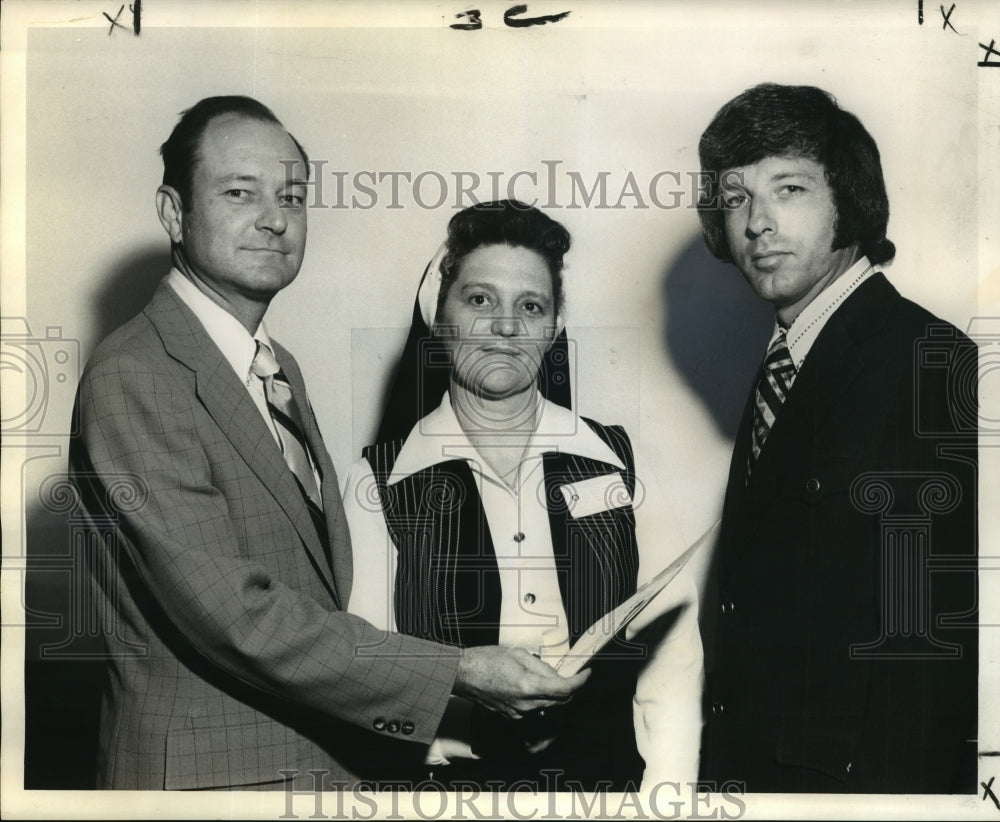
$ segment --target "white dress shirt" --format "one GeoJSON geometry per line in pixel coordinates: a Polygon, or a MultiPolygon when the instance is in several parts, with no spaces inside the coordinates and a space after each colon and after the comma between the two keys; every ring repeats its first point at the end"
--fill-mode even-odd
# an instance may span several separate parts
{"type": "MultiPolygon", "coordinates": [[[[546,501],[542,456],[549,451],[571,453],[608,463],[620,472],[625,467],[611,448],[571,411],[540,398],[541,414],[516,471],[513,487],[508,487],[480,457],[459,424],[447,392],[438,408],[417,423],[401,449],[386,484],[391,484],[440,462],[463,458],[474,474],[495,549],[502,593],[499,645],[521,647],[544,658],[556,659],[570,647],[567,621],[556,573],[546,501]]],[[[633,709],[638,747],[646,763],[646,777],[684,781],[696,779],[701,727],[702,650],[697,625],[697,606],[693,577],[683,574],[651,604],[642,621],[682,604],[683,614],[641,673],[633,709]]],[[[343,497],[354,549],[354,578],[348,610],[387,630],[395,630],[394,604],[397,552],[386,527],[370,464],[363,458],[354,464],[344,480],[343,497]]],[[[669,506],[650,498],[650,485],[637,480],[635,505],[639,559],[639,584],[653,576],[685,548],[671,537],[669,506]]],[[[468,737],[468,703],[454,696],[427,758],[430,764],[446,764],[450,757],[473,757],[468,737]]]]}
{"type": "MultiPolygon", "coordinates": [[[[828,320],[857,287],[880,270],[871,264],[866,256],[863,256],[848,269],[826,286],[798,315],[787,330],[786,340],[796,371],[800,370],[810,349],[828,320]]],[[[780,328],[776,322],[770,343],[777,337],[780,328]]]]}

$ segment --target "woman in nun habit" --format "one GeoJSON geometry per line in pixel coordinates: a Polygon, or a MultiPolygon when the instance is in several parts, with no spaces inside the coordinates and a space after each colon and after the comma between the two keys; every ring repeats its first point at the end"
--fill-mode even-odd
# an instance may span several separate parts
{"type": "MultiPolygon", "coordinates": [[[[354,580],[348,609],[381,627],[461,647],[496,644],[525,648],[553,665],[598,621],[674,558],[662,504],[637,477],[631,442],[624,429],[577,416],[572,407],[570,348],[564,328],[563,258],[572,242],[566,228],[537,209],[513,200],[477,204],[453,215],[446,242],[426,268],[419,287],[410,333],[394,377],[376,444],[367,447],[345,480],[344,495],[354,551],[354,580]]],[[[487,789],[509,789],[515,784],[541,791],[650,788],[658,781],[695,781],[701,728],[702,658],[694,583],[684,572],[643,613],[646,630],[619,633],[593,660],[591,678],[567,704],[513,720],[454,696],[432,746],[416,751],[407,769],[393,746],[383,772],[455,786],[474,784],[487,789]]]]}

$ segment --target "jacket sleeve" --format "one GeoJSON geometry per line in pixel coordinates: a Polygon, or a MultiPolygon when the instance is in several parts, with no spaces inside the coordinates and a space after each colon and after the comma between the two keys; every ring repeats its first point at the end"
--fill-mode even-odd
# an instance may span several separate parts
{"type": "Polygon", "coordinates": [[[248,484],[240,498],[220,491],[219,431],[214,431],[216,450],[211,459],[202,440],[206,421],[194,395],[193,377],[187,383],[178,370],[159,366],[129,352],[120,351],[88,368],[78,393],[80,432],[71,445],[70,462],[89,516],[101,516],[113,476],[130,473],[143,479],[149,493],[143,504],[117,518],[125,556],[139,584],[128,595],[150,601],[172,628],[211,666],[266,693],[371,730],[376,717],[406,715],[415,723],[411,740],[430,742],[446,706],[458,667],[456,650],[377,629],[365,621],[305,594],[280,567],[280,550],[293,551],[294,531],[280,521],[280,510],[269,500],[266,489],[248,484]],[[248,551],[239,534],[247,518],[254,518],[253,528],[242,531],[274,543],[278,553],[271,562],[265,544],[248,551]]]}
{"type": "MultiPolygon", "coordinates": [[[[641,789],[646,793],[663,782],[691,783],[697,780],[702,726],[703,653],[698,621],[698,599],[693,559],[629,626],[628,637],[639,634],[649,647],[649,657],[638,678],[633,708],[637,747],[645,763],[641,789]]],[[[645,495],[636,506],[636,532],[639,554],[639,585],[653,577],[686,548],[683,533],[660,481],[641,458],[638,462],[638,478],[642,481],[645,495]]]]}

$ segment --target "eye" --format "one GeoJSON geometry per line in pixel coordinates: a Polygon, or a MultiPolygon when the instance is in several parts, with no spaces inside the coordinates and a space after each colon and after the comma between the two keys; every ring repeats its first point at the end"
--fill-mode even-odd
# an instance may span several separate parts
{"type": "Polygon", "coordinates": [[[728,209],[736,209],[741,207],[748,201],[748,197],[744,193],[735,191],[730,191],[723,195],[722,196],[722,202],[724,207],[728,209]]]}
{"type": "Polygon", "coordinates": [[[783,186],[779,190],[779,195],[786,197],[794,196],[806,190],[801,186],[793,184],[788,184],[783,186]]]}
{"type": "Polygon", "coordinates": [[[528,313],[533,315],[544,314],[544,307],[539,303],[532,300],[529,300],[522,303],[522,309],[528,313]]]}
{"type": "Polygon", "coordinates": [[[489,305],[489,299],[485,294],[479,293],[473,293],[468,298],[471,305],[478,307],[484,307],[489,305]]]}
{"type": "Polygon", "coordinates": [[[224,192],[224,196],[232,200],[242,201],[249,199],[250,195],[249,191],[245,189],[234,188],[224,192]]]}
{"type": "Polygon", "coordinates": [[[301,208],[304,203],[304,197],[296,194],[286,194],[279,197],[279,202],[282,207],[293,208],[301,208]]]}

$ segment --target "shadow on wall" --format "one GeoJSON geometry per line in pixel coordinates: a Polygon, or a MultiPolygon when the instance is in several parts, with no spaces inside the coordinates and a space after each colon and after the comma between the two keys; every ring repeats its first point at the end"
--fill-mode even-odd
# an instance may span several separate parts
{"type": "Polygon", "coordinates": [[[58,512],[58,505],[34,505],[26,517],[26,536],[29,568],[23,591],[26,612],[24,685],[25,711],[24,789],[85,789],[95,787],[98,722],[101,693],[105,674],[99,655],[103,653],[103,642],[93,622],[89,581],[82,565],[81,545],[74,545],[69,511],[58,512]]]}
{"type": "Polygon", "coordinates": [[[93,339],[98,342],[140,312],[150,300],[159,282],[171,267],[170,249],[165,236],[163,243],[138,248],[120,259],[118,263],[112,266],[93,297],[91,309],[93,339]]]}
{"type": "MultiPolygon", "coordinates": [[[[667,352],[687,384],[703,404],[720,433],[730,440],[735,439],[741,416],[773,329],[774,315],[771,306],[756,296],[733,265],[721,262],[710,255],[699,236],[666,268],[663,285],[666,322],[664,341],[667,352]]],[[[718,606],[717,584],[718,566],[713,554],[701,592],[699,611],[706,670],[710,674],[714,668],[714,629],[718,606]]]]}
{"type": "Polygon", "coordinates": [[[773,329],[774,317],[771,307],[756,296],[733,265],[721,262],[710,255],[699,235],[665,270],[662,295],[664,302],[666,321],[664,340],[667,352],[686,383],[702,402],[720,433],[731,440],[735,438],[741,414],[773,329]]]}
{"type": "MultiPolygon", "coordinates": [[[[26,609],[24,682],[25,690],[25,734],[24,783],[26,789],[81,789],[94,788],[100,699],[105,673],[101,658],[103,646],[81,554],[81,538],[74,534],[72,512],[64,504],[68,498],[51,489],[64,488],[66,465],[66,438],[69,409],[51,408],[53,419],[58,422],[59,431],[39,432],[40,442],[58,443],[53,459],[35,459],[25,469],[25,489],[38,489],[38,494],[25,499],[24,524],[28,566],[24,589],[24,604],[26,609]]],[[[80,356],[88,357],[94,345],[143,309],[170,266],[169,248],[163,244],[135,249],[110,267],[94,295],[89,310],[88,348],[80,356]]]]}

